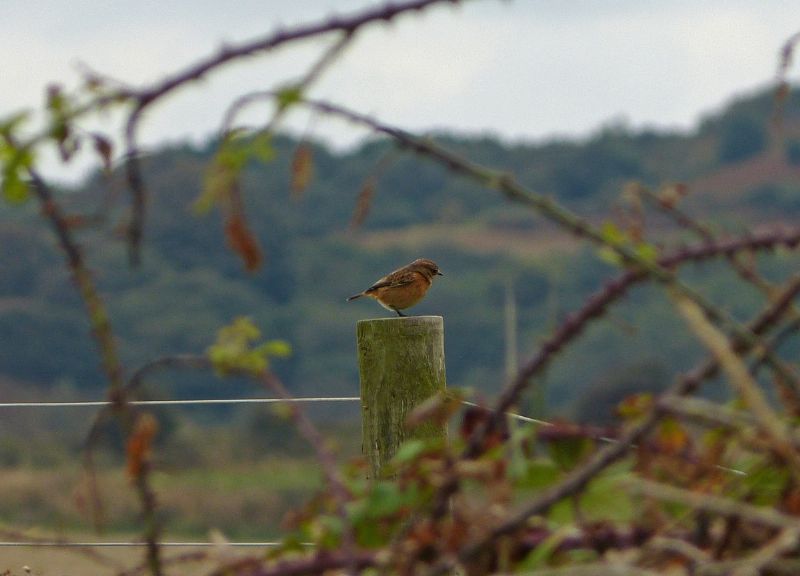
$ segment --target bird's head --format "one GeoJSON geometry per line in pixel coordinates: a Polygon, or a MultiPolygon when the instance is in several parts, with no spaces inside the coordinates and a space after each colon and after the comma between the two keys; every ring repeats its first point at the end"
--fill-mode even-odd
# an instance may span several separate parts
{"type": "Polygon", "coordinates": [[[411,266],[416,270],[420,272],[429,278],[433,278],[435,276],[443,276],[443,274],[436,263],[429,259],[420,258],[414,261],[411,266]]]}

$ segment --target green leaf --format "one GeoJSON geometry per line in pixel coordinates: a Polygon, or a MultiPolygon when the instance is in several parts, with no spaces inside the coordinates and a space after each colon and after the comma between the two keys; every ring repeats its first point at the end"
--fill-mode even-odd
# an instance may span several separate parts
{"type": "Polygon", "coordinates": [[[343,523],[340,518],[331,516],[323,516],[317,519],[318,524],[317,531],[317,542],[320,548],[327,549],[336,549],[340,547],[343,530],[343,523]]]}
{"type": "Polygon", "coordinates": [[[292,349],[290,344],[284,340],[271,340],[259,346],[256,350],[260,353],[262,353],[269,357],[278,358],[286,358],[292,355],[292,349]]]}
{"type": "Polygon", "coordinates": [[[416,459],[426,451],[428,447],[427,442],[421,439],[411,439],[404,442],[400,447],[392,459],[393,464],[404,464],[416,459]]]}
{"type": "Polygon", "coordinates": [[[285,109],[301,101],[303,93],[301,87],[296,85],[292,85],[278,91],[277,96],[277,101],[279,109],[285,109]]]}
{"type": "Polygon", "coordinates": [[[252,138],[243,135],[239,132],[227,136],[223,141],[214,158],[209,165],[204,180],[203,192],[195,199],[192,208],[196,215],[206,215],[214,206],[235,194],[239,185],[241,172],[252,158],[267,162],[273,160],[275,155],[270,134],[265,132],[260,133],[252,138]]]}
{"type": "Polygon", "coordinates": [[[747,496],[749,501],[753,504],[765,506],[774,506],[782,497],[791,478],[788,468],[777,467],[771,464],[765,466],[763,463],[755,469],[748,470],[747,476],[743,477],[742,483],[745,490],[742,496],[747,496]]]}
{"type": "Polygon", "coordinates": [[[598,253],[599,257],[602,261],[615,266],[619,266],[623,264],[623,260],[619,253],[615,250],[609,246],[603,246],[598,249],[598,253]]]}
{"type": "Polygon", "coordinates": [[[222,328],[219,332],[215,343],[207,349],[207,353],[216,371],[221,374],[226,374],[239,371],[256,374],[269,369],[269,359],[273,357],[284,357],[290,353],[290,348],[287,342],[276,340],[256,345],[255,343],[261,336],[261,332],[253,322],[248,317],[237,317],[231,325],[222,328]]]}
{"type": "Polygon", "coordinates": [[[2,163],[2,170],[0,174],[0,192],[6,200],[12,203],[21,203],[29,198],[29,186],[23,174],[33,164],[33,155],[29,149],[16,147],[7,143],[1,143],[0,148],[0,163],[2,163]]]}
{"type": "Polygon", "coordinates": [[[549,447],[550,455],[554,462],[563,470],[569,470],[573,468],[586,456],[590,453],[594,445],[593,441],[588,438],[575,437],[571,438],[564,438],[550,442],[549,447]]]}
{"type": "Polygon", "coordinates": [[[659,253],[657,247],[652,244],[645,242],[641,242],[636,246],[635,251],[636,255],[643,260],[651,264],[656,264],[658,259],[659,253]]]}
{"type": "Polygon", "coordinates": [[[538,490],[552,485],[562,477],[562,473],[560,468],[554,461],[547,459],[537,459],[529,461],[524,475],[519,477],[515,483],[519,488],[538,490]]]}
{"type": "Polygon", "coordinates": [[[207,213],[218,203],[234,195],[239,183],[239,175],[247,160],[247,153],[233,140],[229,138],[224,141],[208,168],[204,180],[203,190],[193,204],[193,211],[197,214],[202,215],[207,213]]]}
{"type": "Polygon", "coordinates": [[[29,188],[27,183],[20,178],[17,170],[3,175],[1,187],[3,197],[9,202],[15,204],[20,204],[26,201],[29,196],[29,188]]]}
{"type": "Polygon", "coordinates": [[[628,242],[629,238],[627,234],[615,224],[612,222],[608,221],[603,223],[600,229],[602,239],[608,244],[614,246],[622,245],[628,242]]]}
{"type": "Polygon", "coordinates": [[[514,481],[524,480],[527,476],[531,460],[523,446],[534,441],[538,430],[538,426],[524,425],[519,425],[515,423],[511,430],[511,438],[509,444],[510,450],[508,472],[510,478],[514,481]]]}
{"type": "Polygon", "coordinates": [[[29,119],[30,115],[30,111],[21,111],[6,117],[0,121],[0,135],[4,136],[8,141],[8,136],[13,136],[15,131],[18,130],[21,125],[29,119]]]}
{"type": "Polygon", "coordinates": [[[249,152],[250,156],[265,163],[271,162],[275,157],[275,150],[272,144],[272,135],[266,131],[262,131],[254,137],[251,143],[249,152]]]}
{"type": "Polygon", "coordinates": [[[516,570],[522,572],[532,571],[546,566],[548,561],[556,551],[561,543],[568,535],[572,529],[569,527],[565,527],[552,533],[537,546],[516,566],[516,570]]]}
{"type": "Polygon", "coordinates": [[[373,488],[368,497],[367,502],[367,509],[371,517],[375,518],[387,516],[397,512],[406,504],[406,498],[395,481],[378,481],[373,484],[373,488]]]}

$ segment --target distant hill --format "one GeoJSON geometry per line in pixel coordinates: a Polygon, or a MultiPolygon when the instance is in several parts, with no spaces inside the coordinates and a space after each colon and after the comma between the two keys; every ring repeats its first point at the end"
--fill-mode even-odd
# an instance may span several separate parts
{"type": "MultiPolygon", "coordinates": [[[[392,269],[420,255],[435,259],[447,275],[414,312],[446,316],[447,368],[450,385],[468,385],[490,394],[501,386],[503,369],[503,296],[507,279],[512,279],[520,308],[520,341],[524,357],[564,314],[576,306],[614,270],[593,253],[534,215],[409,153],[398,152],[386,141],[370,141],[349,152],[336,152],[312,142],[315,179],[299,200],[290,199],[289,180],[296,139],[276,137],[274,161],[249,164],[244,173],[243,190],[249,221],[265,248],[266,264],[254,274],[245,273],[239,260],[227,248],[218,214],[198,216],[191,211],[216,145],[170,147],[150,153],[144,164],[151,196],[143,266],[131,270],[116,235],[126,206],[119,175],[93,177],[82,189],[68,194],[66,205],[85,214],[103,206],[110,193],[117,203],[103,214],[101,229],[80,233],[108,303],[128,368],[165,354],[203,351],[219,328],[241,313],[251,315],[268,335],[292,342],[294,356],[276,367],[297,394],[357,393],[353,325],[360,318],[385,314],[370,302],[344,303],[345,297],[392,269]],[[370,177],[376,180],[375,196],[361,229],[348,229],[361,189],[370,177]]],[[[793,95],[783,104],[783,126],[773,125],[774,97],[767,91],[736,100],[689,133],[638,131],[614,124],[583,140],[511,145],[494,139],[439,135],[438,141],[477,162],[513,172],[526,185],[550,195],[593,220],[612,218],[624,184],[634,179],[651,186],[680,181],[689,185],[688,206],[720,225],[794,219],[800,211],[800,97],[793,95]]],[[[32,205],[17,207],[0,206],[0,342],[0,378],[33,386],[99,394],[103,384],[83,313],[53,240],[32,205]]],[[[553,369],[548,382],[551,405],[563,408],[575,405],[576,394],[614,379],[623,368],[627,383],[632,372],[647,380],[653,366],[689,362],[695,349],[657,292],[645,289],[636,294],[635,306],[622,306],[614,323],[592,329],[568,357],[581,357],[581,363],[566,361],[553,369]]],[[[166,376],[151,384],[159,395],[216,396],[254,392],[245,383],[223,384],[211,377],[166,376]]],[[[747,310],[756,300],[747,290],[729,294],[713,269],[698,279],[705,288],[728,299],[732,309],[747,310]]],[[[663,233],[666,220],[652,219],[663,233]]]]}

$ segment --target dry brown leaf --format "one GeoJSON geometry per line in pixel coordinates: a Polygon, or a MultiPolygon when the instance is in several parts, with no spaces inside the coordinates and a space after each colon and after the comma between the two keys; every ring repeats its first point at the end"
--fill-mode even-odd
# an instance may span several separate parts
{"type": "Polygon", "coordinates": [[[241,257],[246,269],[252,272],[260,267],[262,260],[262,252],[257,240],[247,225],[244,217],[241,212],[237,211],[229,216],[226,222],[225,231],[228,246],[241,257]]]}
{"type": "Polygon", "coordinates": [[[127,463],[127,471],[128,475],[131,479],[135,479],[141,476],[146,464],[149,460],[153,441],[155,437],[158,427],[157,421],[153,415],[149,413],[144,413],[138,417],[127,443],[126,449],[127,463]]]}
{"type": "Polygon", "coordinates": [[[313,177],[314,171],[313,157],[311,146],[307,143],[303,142],[298,145],[293,158],[291,168],[291,195],[293,199],[299,199],[310,183],[313,177]]]}

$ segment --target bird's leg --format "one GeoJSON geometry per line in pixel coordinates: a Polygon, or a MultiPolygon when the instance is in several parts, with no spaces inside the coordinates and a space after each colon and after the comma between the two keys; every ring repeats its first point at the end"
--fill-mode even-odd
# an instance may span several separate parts
{"type": "Polygon", "coordinates": [[[395,311],[398,315],[400,317],[405,317],[407,316],[400,311],[401,310],[395,309],[395,311]]]}

